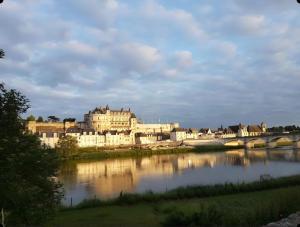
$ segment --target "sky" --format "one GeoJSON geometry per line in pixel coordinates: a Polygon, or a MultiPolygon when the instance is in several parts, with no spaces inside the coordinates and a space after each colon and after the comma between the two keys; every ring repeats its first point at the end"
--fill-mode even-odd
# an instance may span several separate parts
{"type": "Polygon", "coordinates": [[[61,118],[72,117],[82,120],[83,114],[96,107],[108,104],[111,109],[129,108],[146,123],[161,122],[180,122],[183,127],[214,127],[231,125],[241,122],[247,124],[265,122],[270,125],[300,124],[300,5],[294,0],[225,0],[96,0],[5,0],[0,6],[0,47],[6,51],[6,57],[0,61],[0,82],[4,82],[8,87],[19,90],[30,99],[31,107],[27,114],[46,117],[50,115],[55,115],[61,118]]]}

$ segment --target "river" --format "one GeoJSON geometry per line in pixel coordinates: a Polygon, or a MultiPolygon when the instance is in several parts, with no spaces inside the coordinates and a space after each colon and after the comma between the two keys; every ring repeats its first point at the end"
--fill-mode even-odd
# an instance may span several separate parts
{"type": "Polygon", "coordinates": [[[197,153],[176,154],[164,155],[154,155],[149,157],[101,160],[96,160],[85,162],[77,162],[71,161],[64,164],[61,168],[59,179],[64,185],[65,191],[65,197],[63,201],[64,205],[70,205],[72,197],[72,205],[76,204],[85,199],[94,198],[107,199],[119,196],[120,192],[128,192],[141,193],[150,190],[156,192],[161,192],[182,186],[193,185],[202,185],[232,182],[247,182],[259,180],[261,175],[268,174],[272,177],[289,176],[289,175],[300,174],[300,151],[288,148],[268,150],[263,149],[249,150],[235,150],[223,152],[197,154],[197,153]]]}

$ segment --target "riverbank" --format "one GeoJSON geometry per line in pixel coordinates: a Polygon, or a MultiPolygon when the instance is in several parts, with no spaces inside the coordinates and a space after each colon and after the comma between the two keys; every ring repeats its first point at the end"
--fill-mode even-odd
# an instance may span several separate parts
{"type": "Polygon", "coordinates": [[[121,193],[119,197],[113,199],[107,200],[101,200],[97,199],[85,200],[74,207],[69,207],[65,209],[77,209],[88,208],[97,206],[118,205],[128,205],[146,202],[150,203],[154,203],[162,201],[171,200],[189,199],[196,198],[201,198],[224,195],[257,191],[260,191],[274,189],[285,187],[300,186],[300,175],[295,175],[293,176],[284,177],[276,178],[267,178],[267,180],[264,178],[261,179],[263,180],[246,183],[231,183],[211,185],[189,186],[184,187],[180,187],[175,189],[160,193],[154,193],[150,191],[145,193],[121,193]]]}
{"type": "Polygon", "coordinates": [[[71,155],[68,159],[73,160],[91,160],[96,159],[98,160],[114,158],[123,158],[138,157],[155,155],[166,154],[192,153],[218,152],[226,151],[228,150],[243,149],[243,146],[235,146],[213,145],[202,145],[204,146],[190,147],[163,148],[152,150],[154,149],[135,149],[137,148],[129,149],[123,149],[109,150],[101,149],[93,147],[89,148],[79,148],[76,154],[71,155]]]}
{"type": "Polygon", "coordinates": [[[192,198],[194,199],[181,198],[170,200],[163,200],[156,202],[143,202],[130,205],[126,204],[119,204],[99,206],[91,208],[79,208],[67,209],[60,211],[54,219],[45,226],[119,226],[158,226],[210,226],[223,224],[221,226],[258,226],[278,220],[300,209],[300,186],[289,186],[289,187],[259,191],[232,194],[232,195],[215,196],[203,198],[192,198]]]}

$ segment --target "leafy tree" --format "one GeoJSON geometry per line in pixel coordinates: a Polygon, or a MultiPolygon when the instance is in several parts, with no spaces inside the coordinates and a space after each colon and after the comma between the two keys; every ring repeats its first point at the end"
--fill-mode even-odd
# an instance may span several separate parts
{"type": "Polygon", "coordinates": [[[53,122],[57,122],[61,119],[55,116],[48,116],[48,120],[53,122]]]}
{"type": "Polygon", "coordinates": [[[60,155],[64,158],[67,158],[77,153],[78,148],[77,139],[71,136],[64,136],[59,139],[57,146],[57,150],[60,155]]]}
{"type": "Polygon", "coordinates": [[[42,116],[39,116],[37,120],[37,122],[43,122],[44,121],[42,116]]]}
{"type": "Polygon", "coordinates": [[[74,118],[66,118],[62,121],[65,122],[75,122],[77,120],[74,118]]]}
{"type": "Polygon", "coordinates": [[[4,58],[5,54],[5,53],[1,48],[0,50],[0,58],[4,58]]]}
{"type": "Polygon", "coordinates": [[[27,117],[27,121],[35,121],[35,117],[32,115],[31,115],[27,117]]]}
{"type": "Polygon", "coordinates": [[[4,85],[0,83],[0,177],[0,209],[4,210],[7,224],[11,226],[21,225],[24,226],[35,226],[39,225],[53,214],[62,197],[61,186],[54,178],[57,173],[59,162],[58,156],[53,149],[43,148],[38,137],[34,135],[29,134],[24,131],[24,122],[20,115],[25,113],[29,107],[28,100],[22,94],[15,90],[7,90],[4,85]]]}

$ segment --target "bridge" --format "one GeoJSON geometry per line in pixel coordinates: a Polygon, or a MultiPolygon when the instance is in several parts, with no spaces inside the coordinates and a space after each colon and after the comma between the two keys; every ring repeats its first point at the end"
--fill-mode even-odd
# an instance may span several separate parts
{"type": "Polygon", "coordinates": [[[223,141],[224,145],[243,145],[247,148],[253,148],[255,145],[260,144],[264,144],[268,148],[272,148],[276,147],[279,142],[288,142],[292,143],[294,148],[300,148],[300,135],[299,133],[297,134],[266,134],[259,136],[238,137],[230,138],[224,138],[223,141]]]}

